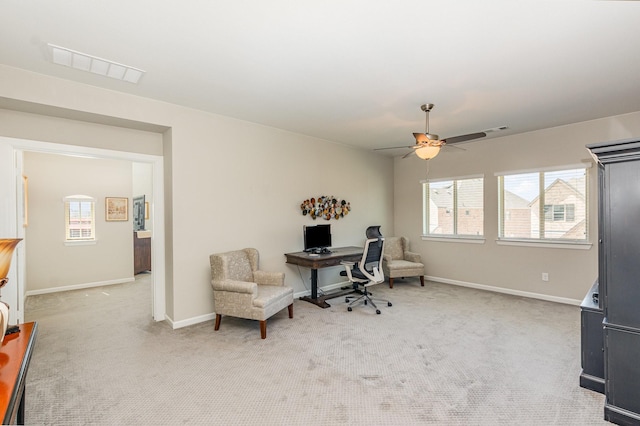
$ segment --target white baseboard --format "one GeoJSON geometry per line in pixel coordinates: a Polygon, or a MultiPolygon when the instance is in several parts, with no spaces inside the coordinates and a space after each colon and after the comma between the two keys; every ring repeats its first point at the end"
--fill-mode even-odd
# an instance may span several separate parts
{"type": "MultiPolygon", "coordinates": [[[[340,282],[323,286],[317,289],[319,294],[337,289],[346,286],[350,287],[353,285],[348,281],[343,281],[345,282],[340,282]]],[[[309,296],[311,295],[311,290],[305,290],[305,291],[294,293],[294,299],[299,299],[300,297],[309,296]]]]}
{"type": "MultiPolygon", "coordinates": [[[[204,322],[211,321],[215,319],[215,312],[213,313],[207,314],[183,320],[178,321],[174,321],[166,315],[165,319],[169,325],[174,329],[182,328],[204,322]]],[[[350,286],[351,284],[347,281],[343,282],[327,285],[319,289],[319,292],[324,292],[336,289],[345,286],[350,286]]],[[[310,290],[306,290],[294,294],[294,299],[298,299],[301,297],[310,295],[310,290]]]]}
{"type": "Polygon", "coordinates": [[[25,292],[25,297],[36,295],[46,294],[66,291],[90,288],[124,283],[136,281],[134,277],[125,278],[103,281],[89,283],[85,283],[66,286],[57,287],[53,287],[45,289],[37,290],[30,290],[25,292]]]}
{"type": "Polygon", "coordinates": [[[183,320],[178,321],[174,321],[166,315],[165,319],[173,329],[181,328],[193,325],[204,322],[210,321],[215,319],[215,313],[212,313],[190,318],[183,320]]]}
{"type": "Polygon", "coordinates": [[[582,300],[573,299],[543,294],[511,289],[467,282],[432,276],[425,276],[425,280],[427,280],[471,288],[488,291],[525,297],[566,304],[579,306],[582,302],[582,300]]]}
{"type": "MultiPolygon", "coordinates": [[[[579,306],[583,300],[578,300],[548,295],[511,289],[491,286],[431,276],[425,276],[425,280],[437,282],[488,291],[542,300],[579,306]]],[[[174,321],[168,317],[165,318],[172,328],[175,329],[197,324],[203,322],[215,320],[215,313],[211,313],[179,321],[174,321]]],[[[351,286],[350,282],[345,281],[324,286],[318,289],[319,293],[330,291],[346,286],[351,286]]],[[[305,290],[294,294],[294,300],[304,296],[310,296],[311,290],[305,290]]]]}

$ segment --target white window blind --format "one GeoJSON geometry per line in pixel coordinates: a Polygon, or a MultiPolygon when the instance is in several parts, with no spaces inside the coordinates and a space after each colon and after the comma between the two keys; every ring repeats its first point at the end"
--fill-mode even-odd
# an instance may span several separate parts
{"type": "Polygon", "coordinates": [[[558,170],[538,171],[510,174],[498,174],[499,198],[499,239],[505,239],[557,241],[586,241],[588,226],[587,168],[581,167],[558,170]]]}
{"type": "Polygon", "coordinates": [[[64,201],[65,209],[65,241],[80,241],[95,240],[95,200],[91,197],[80,195],[65,197],[64,201]]]}
{"type": "Polygon", "coordinates": [[[423,234],[430,236],[455,236],[474,237],[483,236],[484,222],[484,208],[483,203],[484,195],[483,186],[484,177],[456,178],[447,180],[429,181],[423,182],[423,234]]]}

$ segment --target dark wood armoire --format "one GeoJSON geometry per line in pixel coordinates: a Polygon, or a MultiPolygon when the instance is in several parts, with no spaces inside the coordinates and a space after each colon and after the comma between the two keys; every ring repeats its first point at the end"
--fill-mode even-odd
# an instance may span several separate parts
{"type": "Polygon", "coordinates": [[[598,204],[599,208],[598,280],[585,299],[582,306],[582,354],[583,370],[580,380],[582,386],[600,391],[599,383],[604,384],[605,403],[604,412],[605,420],[620,424],[640,424],[640,138],[588,145],[587,147],[598,162],[599,188],[598,204]],[[598,352],[598,345],[602,346],[602,358],[598,352]],[[602,369],[597,365],[603,361],[602,369]],[[604,377],[598,378],[600,371],[604,377]]]}

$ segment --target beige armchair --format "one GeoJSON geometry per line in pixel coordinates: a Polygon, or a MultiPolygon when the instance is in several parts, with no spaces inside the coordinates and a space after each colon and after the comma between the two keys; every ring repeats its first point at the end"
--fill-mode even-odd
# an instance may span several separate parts
{"type": "Polygon", "coordinates": [[[222,315],[225,315],[260,321],[261,339],[266,339],[266,320],[286,307],[288,308],[289,318],[293,318],[293,289],[284,286],[284,272],[267,272],[258,270],[259,262],[259,255],[257,250],[253,248],[245,248],[245,249],[210,255],[210,260],[214,301],[214,309],[216,314],[215,325],[215,330],[219,330],[222,315]]]}
{"type": "Polygon", "coordinates": [[[424,280],[425,268],[423,263],[421,263],[421,258],[420,254],[409,251],[409,240],[404,237],[387,237],[385,243],[385,247],[382,266],[385,276],[389,277],[389,285],[392,289],[394,278],[402,278],[420,276],[421,286],[424,286],[424,280]]]}

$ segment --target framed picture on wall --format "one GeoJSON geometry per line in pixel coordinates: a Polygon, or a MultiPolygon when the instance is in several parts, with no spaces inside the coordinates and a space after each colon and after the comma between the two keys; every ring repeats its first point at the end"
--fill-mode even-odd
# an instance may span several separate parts
{"type": "Polygon", "coordinates": [[[128,221],[128,198],[124,197],[105,197],[105,215],[106,221],[128,221]]]}

